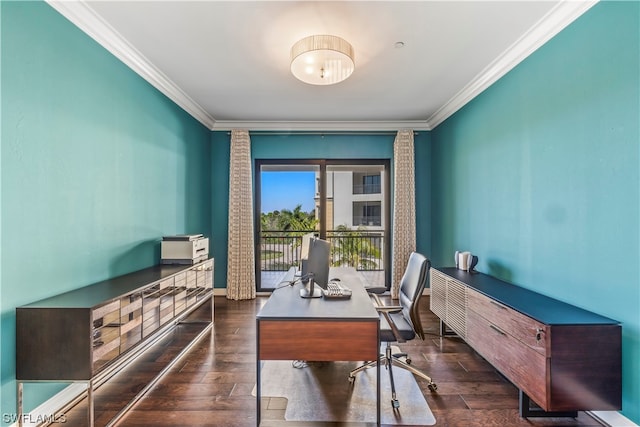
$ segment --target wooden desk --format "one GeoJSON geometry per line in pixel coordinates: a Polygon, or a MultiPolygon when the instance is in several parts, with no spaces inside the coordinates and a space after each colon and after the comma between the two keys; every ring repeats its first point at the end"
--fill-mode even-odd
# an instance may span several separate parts
{"type": "MultiPolygon", "coordinates": [[[[261,361],[266,360],[346,361],[363,361],[378,360],[380,351],[379,316],[366,291],[360,274],[351,268],[331,268],[330,278],[339,277],[343,284],[352,289],[352,297],[347,300],[326,300],[322,298],[305,299],[300,297],[301,283],[276,289],[257,316],[257,424],[260,425],[261,407],[261,384],[260,379],[261,361]]],[[[377,425],[380,425],[380,368],[377,364],[377,425]]],[[[290,280],[294,277],[291,270],[285,280],[290,280]]]]}

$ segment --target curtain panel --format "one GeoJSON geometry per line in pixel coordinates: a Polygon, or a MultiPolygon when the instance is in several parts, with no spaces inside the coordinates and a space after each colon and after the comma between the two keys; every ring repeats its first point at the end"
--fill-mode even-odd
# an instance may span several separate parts
{"type": "Polygon", "coordinates": [[[394,144],[394,185],[392,237],[392,274],[391,297],[396,300],[399,296],[399,286],[411,253],[416,250],[415,188],[414,130],[400,130],[397,134],[394,144]]]}
{"type": "Polygon", "coordinates": [[[238,300],[252,299],[256,298],[254,239],[252,179],[251,147],[249,134],[248,130],[232,130],[231,135],[230,160],[228,235],[227,295],[227,299],[238,300]]]}

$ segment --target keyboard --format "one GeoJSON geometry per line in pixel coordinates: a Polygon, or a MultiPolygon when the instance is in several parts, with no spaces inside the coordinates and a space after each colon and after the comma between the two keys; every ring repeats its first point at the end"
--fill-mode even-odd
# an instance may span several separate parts
{"type": "Polygon", "coordinates": [[[327,284],[327,288],[322,290],[323,295],[325,299],[349,299],[352,293],[351,289],[348,288],[340,284],[334,282],[330,282],[327,284]]]}

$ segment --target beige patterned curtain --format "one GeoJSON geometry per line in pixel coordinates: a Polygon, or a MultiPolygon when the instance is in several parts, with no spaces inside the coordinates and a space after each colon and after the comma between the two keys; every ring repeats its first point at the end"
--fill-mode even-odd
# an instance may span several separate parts
{"type": "Polygon", "coordinates": [[[415,189],[414,130],[400,130],[397,134],[394,144],[394,188],[392,238],[392,279],[391,294],[392,298],[397,299],[399,295],[399,284],[407,265],[410,254],[416,249],[415,189]]]}
{"type": "Polygon", "coordinates": [[[255,284],[253,205],[251,151],[249,134],[248,130],[232,130],[231,135],[229,188],[228,247],[227,288],[227,298],[235,300],[253,299],[256,295],[255,284]]]}

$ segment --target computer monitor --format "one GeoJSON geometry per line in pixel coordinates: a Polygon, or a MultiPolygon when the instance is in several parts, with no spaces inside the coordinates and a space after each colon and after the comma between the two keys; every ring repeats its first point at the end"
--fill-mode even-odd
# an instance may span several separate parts
{"type": "Polygon", "coordinates": [[[326,289],[328,281],[330,264],[330,244],[328,241],[314,238],[310,240],[309,249],[309,253],[306,265],[306,275],[301,276],[305,287],[300,291],[300,296],[304,298],[315,298],[323,296],[321,288],[326,289]],[[306,278],[308,283],[304,283],[306,278]]]}
{"type": "Polygon", "coordinates": [[[314,239],[314,233],[308,233],[303,235],[301,241],[300,258],[300,262],[298,270],[296,273],[297,276],[304,276],[307,272],[307,264],[309,253],[310,242],[314,239]]]}

